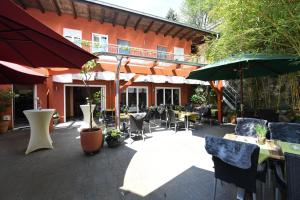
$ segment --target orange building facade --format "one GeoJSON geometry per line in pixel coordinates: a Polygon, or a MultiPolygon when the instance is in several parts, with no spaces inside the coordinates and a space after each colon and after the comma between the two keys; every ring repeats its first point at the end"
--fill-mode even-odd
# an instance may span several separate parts
{"type": "MultiPolygon", "coordinates": [[[[101,90],[102,94],[101,109],[106,110],[115,108],[115,100],[116,88],[114,79],[105,77],[107,75],[105,72],[115,73],[116,62],[110,59],[120,53],[129,55],[124,57],[124,61],[121,72],[123,76],[132,75],[121,79],[120,84],[121,91],[120,100],[120,104],[130,106],[132,112],[138,112],[142,107],[146,107],[164,104],[184,105],[189,103],[189,98],[195,85],[182,81],[160,81],[159,76],[168,75],[163,78],[177,77],[176,78],[188,75],[189,71],[198,68],[201,64],[191,61],[186,61],[184,57],[191,54],[193,42],[193,38],[189,35],[197,34],[197,30],[191,30],[181,24],[176,24],[172,25],[172,22],[154,18],[146,25],[139,21],[144,21],[142,14],[133,24],[136,26],[129,26],[130,22],[136,14],[128,10],[128,16],[132,13],[132,17],[127,17],[123,23],[119,23],[122,19],[119,14],[114,14],[120,17],[115,21],[96,20],[92,17],[83,17],[79,16],[80,9],[79,8],[75,17],[75,10],[71,13],[65,13],[61,10],[51,11],[50,6],[48,11],[45,6],[39,9],[29,4],[25,7],[26,12],[53,30],[81,46],[92,53],[99,51],[109,52],[108,48],[112,47],[117,48],[117,52],[107,55],[98,54],[101,58],[98,62],[100,65],[102,78],[95,78],[89,82],[94,91],[101,90]],[[152,81],[146,80],[147,75],[156,75],[156,80],[152,81]],[[154,54],[150,56],[141,56],[141,51],[154,54]],[[145,80],[134,81],[140,76],[144,76],[145,80]],[[136,49],[140,54],[131,56],[136,49]],[[130,53],[128,53],[129,48],[121,48],[119,47],[130,47],[130,53]],[[146,72],[150,66],[150,73],[146,72]],[[172,56],[172,58],[167,58],[167,56],[172,56]],[[142,72],[137,69],[142,68],[142,72]],[[143,71],[143,67],[147,70],[143,71]]],[[[44,84],[38,84],[33,86],[33,107],[51,108],[55,108],[60,116],[60,122],[64,122],[77,117],[80,115],[79,104],[84,103],[86,93],[84,89],[84,85],[79,76],[79,70],[47,70],[49,76],[44,84]]],[[[116,13],[121,11],[115,8],[111,8],[116,13]]],[[[152,16],[144,16],[150,20],[152,16]]],[[[92,7],[96,5],[85,4],[92,7]]],[[[95,74],[95,77],[100,75],[95,74]]]]}

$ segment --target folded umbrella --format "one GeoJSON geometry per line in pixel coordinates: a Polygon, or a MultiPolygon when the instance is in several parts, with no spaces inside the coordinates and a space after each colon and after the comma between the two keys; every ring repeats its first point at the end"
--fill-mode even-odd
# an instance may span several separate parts
{"type": "Polygon", "coordinates": [[[0,13],[0,60],[16,63],[32,67],[58,67],[81,68],[83,64],[92,59],[98,58],[97,57],[77,46],[43,24],[28,14],[21,8],[9,0],[1,0],[0,13]]]}

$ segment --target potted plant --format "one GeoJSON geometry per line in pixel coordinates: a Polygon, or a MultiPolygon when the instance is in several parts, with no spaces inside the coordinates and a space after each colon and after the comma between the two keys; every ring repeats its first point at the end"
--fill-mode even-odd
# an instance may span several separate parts
{"type": "Polygon", "coordinates": [[[93,112],[92,108],[93,100],[94,99],[92,94],[91,93],[91,89],[88,82],[91,79],[92,75],[92,71],[96,66],[97,64],[95,60],[91,60],[86,63],[82,68],[83,82],[88,93],[87,102],[89,106],[89,111],[90,115],[89,122],[89,128],[85,128],[80,131],[80,136],[81,146],[83,150],[86,154],[93,154],[98,153],[102,146],[103,137],[101,129],[97,127],[93,126],[93,112]]]}
{"type": "Polygon", "coordinates": [[[11,116],[9,115],[5,115],[5,113],[7,110],[11,105],[13,97],[15,96],[12,90],[8,89],[6,90],[0,89],[0,133],[6,133],[8,129],[9,124],[11,119],[11,116]]]}
{"type": "Polygon", "coordinates": [[[59,122],[60,117],[58,112],[56,110],[53,115],[53,121],[54,125],[57,125],[59,122]]]}
{"type": "Polygon", "coordinates": [[[255,127],[255,129],[257,136],[257,140],[258,144],[262,144],[261,145],[265,143],[267,130],[266,126],[261,124],[257,124],[255,127]]]}
{"type": "Polygon", "coordinates": [[[226,120],[230,123],[235,124],[237,123],[237,115],[236,111],[232,110],[231,110],[229,111],[228,112],[227,116],[228,120],[226,120]]]}
{"type": "Polygon", "coordinates": [[[106,136],[105,140],[108,145],[108,147],[113,148],[119,146],[123,141],[122,134],[121,136],[121,131],[117,129],[113,128],[114,129],[110,129],[106,132],[106,136]]]}
{"type": "Polygon", "coordinates": [[[200,106],[201,104],[205,104],[207,101],[207,92],[200,86],[198,86],[195,90],[194,94],[191,97],[191,101],[194,105],[195,106],[200,106]]]}

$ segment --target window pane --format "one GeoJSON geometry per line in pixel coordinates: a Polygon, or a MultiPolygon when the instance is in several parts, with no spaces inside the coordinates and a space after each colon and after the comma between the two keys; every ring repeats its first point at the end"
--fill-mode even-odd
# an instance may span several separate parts
{"type": "Polygon", "coordinates": [[[163,99],[163,89],[157,89],[157,98],[156,96],[157,100],[156,98],[157,105],[159,105],[164,104],[163,99]]]}
{"type": "Polygon", "coordinates": [[[179,105],[179,97],[180,99],[179,94],[179,89],[173,89],[173,104],[175,105],[179,105]]]}
{"type": "Polygon", "coordinates": [[[139,93],[139,97],[138,95],[139,101],[139,106],[138,104],[139,108],[139,112],[141,112],[145,111],[145,109],[147,106],[147,90],[144,88],[140,88],[138,89],[139,93]]]}
{"type": "Polygon", "coordinates": [[[137,91],[136,88],[128,88],[128,104],[129,110],[127,111],[132,112],[137,112],[137,108],[136,95],[137,91]]]}
{"type": "Polygon", "coordinates": [[[166,55],[167,51],[167,48],[166,47],[158,46],[157,47],[157,58],[160,59],[166,59],[167,53],[166,55]]]}
{"type": "Polygon", "coordinates": [[[171,105],[172,104],[171,95],[171,89],[165,89],[165,104],[167,105],[171,105]]]}
{"type": "Polygon", "coordinates": [[[118,53],[123,54],[130,54],[130,45],[129,41],[123,40],[118,39],[117,41],[118,49],[118,53]]]}

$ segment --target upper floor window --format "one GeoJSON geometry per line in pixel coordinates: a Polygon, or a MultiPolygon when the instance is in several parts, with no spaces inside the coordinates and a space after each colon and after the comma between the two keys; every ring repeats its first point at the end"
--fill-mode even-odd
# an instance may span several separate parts
{"type": "Polygon", "coordinates": [[[117,40],[118,49],[118,53],[123,54],[130,54],[130,42],[126,40],[117,39],[119,40],[117,40]]]}
{"type": "Polygon", "coordinates": [[[92,53],[99,52],[107,52],[108,50],[108,37],[107,35],[103,35],[95,33],[92,33],[92,53]]]}
{"type": "Polygon", "coordinates": [[[160,59],[166,59],[167,57],[167,48],[162,46],[157,46],[157,58],[160,59]]]}
{"type": "Polygon", "coordinates": [[[63,36],[72,42],[81,47],[82,33],[80,30],[65,28],[63,30],[63,36]]]}
{"type": "Polygon", "coordinates": [[[174,60],[183,61],[184,61],[184,48],[174,47],[174,60]]]}

